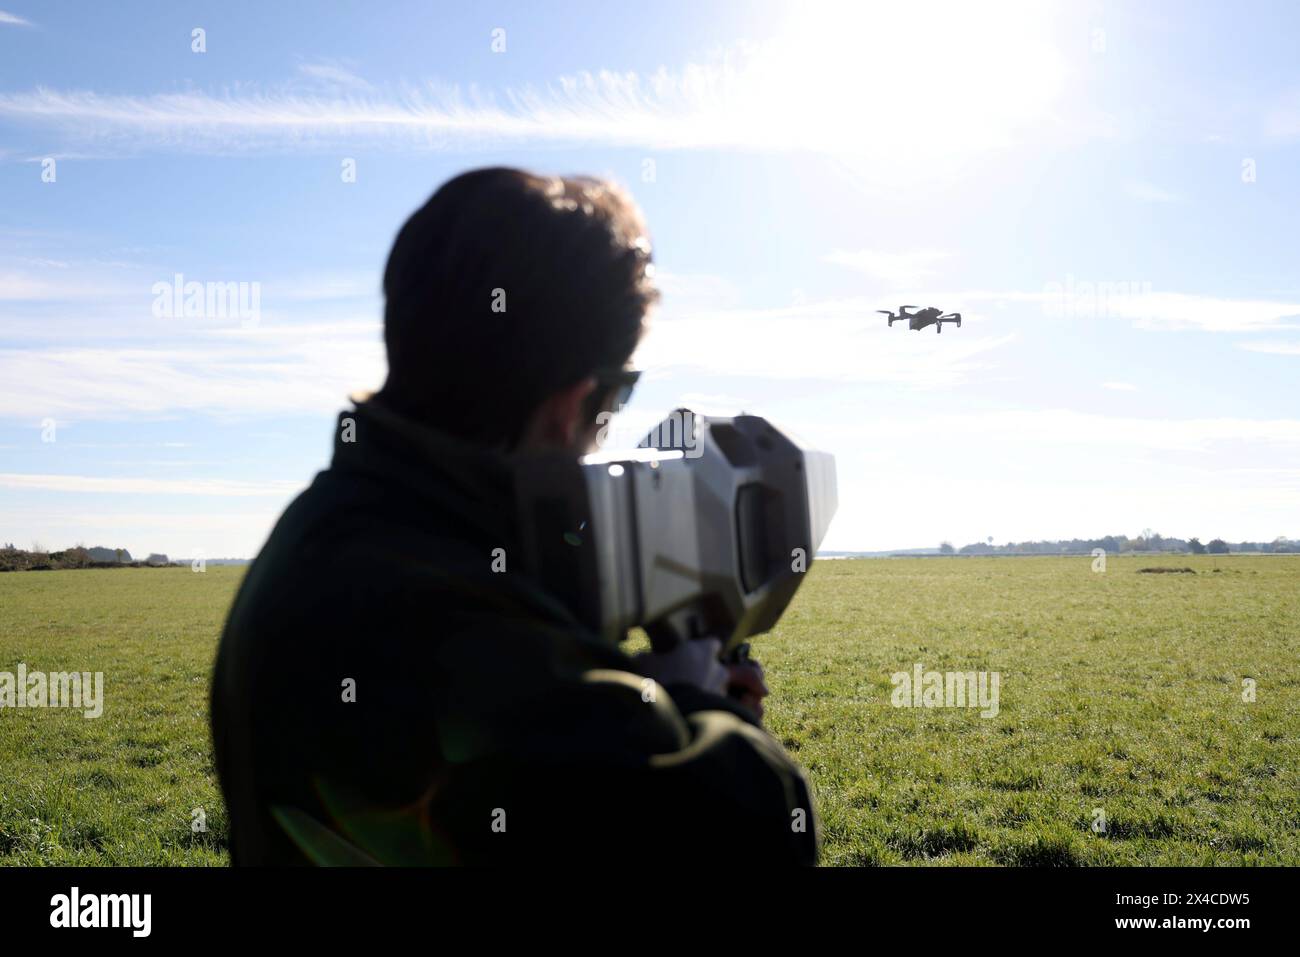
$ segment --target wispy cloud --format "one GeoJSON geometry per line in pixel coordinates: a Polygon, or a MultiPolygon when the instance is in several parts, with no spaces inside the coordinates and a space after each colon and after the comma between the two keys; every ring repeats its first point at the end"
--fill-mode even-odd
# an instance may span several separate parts
{"type": "Polygon", "coordinates": [[[23,26],[32,26],[31,21],[16,15],[0,10],[0,25],[23,26]]]}
{"type": "Polygon", "coordinates": [[[301,63],[297,68],[300,76],[308,84],[328,91],[346,93],[369,93],[375,90],[374,86],[354,71],[351,66],[338,62],[325,60],[301,63]]]}
{"type": "Polygon", "coordinates": [[[953,302],[974,302],[1039,303],[1046,317],[1067,320],[1119,320],[1132,322],[1137,327],[1158,330],[1198,329],[1203,331],[1237,333],[1300,328],[1300,301],[1228,298],[1189,293],[1150,290],[1150,283],[1127,280],[1089,280],[1069,275],[1037,292],[1018,290],[971,290],[934,293],[934,297],[953,302]]]}
{"type": "Polygon", "coordinates": [[[153,418],[195,413],[226,417],[315,413],[342,405],[352,391],[377,388],[383,378],[382,306],[377,277],[359,272],[301,273],[265,279],[246,277],[260,283],[260,313],[257,323],[217,317],[165,319],[154,314],[154,284],[181,271],[186,279],[221,281],[246,278],[135,264],[130,271],[77,262],[7,265],[0,259],[0,298],[6,319],[0,333],[0,418],[18,421],[153,418]]]}
{"type": "MultiPolygon", "coordinates": [[[[1030,127],[1038,139],[1053,134],[1051,106],[1063,89],[1066,72],[1046,19],[1029,3],[995,20],[966,4],[942,4],[946,31],[930,30],[934,9],[815,7],[766,41],[737,43],[703,60],[649,73],[597,70],[492,90],[427,81],[376,90],[343,63],[305,63],[290,82],[217,94],[199,91],[132,96],[47,88],[0,94],[0,117],[55,130],[66,142],[42,144],[113,152],[153,150],[221,152],[297,150],[356,142],[419,149],[458,149],[518,141],[675,149],[712,148],[846,153],[897,159],[897,143],[928,138],[936,127],[944,130],[947,155],[1011,145],[1030,127]],[[943,64],[943,71],[916,71],[917,58],[943,64]]],[[[908,164],[927,161],[908,153],[908,164]]]]}
{"type": "Polygon", "coordinates": [[[1013,340],[1013,336],[914,337],[891,335],[883,322],[875,323],[874,304],[862,298],[807,303],[773,309],[727,309],[680,314],[671,311],[652,322],[636,356],[637,363],[654,375],[740,376],[772,380],[803,379],[836,382],[904,384],[922,388],[952,386],[968,380],[989,365],[990,354],[1013,340]]]}
{"type": "Polygon", "coordinates": [[[1238,348],[1249,351],[1268,354],[1283,355],[1293,355],[1300,356],[1300,342],[1292,341],[1274,341],[1246,342],[1238,343],[1238,348]]]}
{"type": "Polygon", "coordinates": [[[1117,314],[1125,318],[1132,318],[1139,327],[1158,329],[1198,328],[1205,331],[1224,332],[1245,332],[1271,329],[1300,327],[1300,303],[1249,299],[1232,299],[1177,293],[1154,293],[1134,297],[1117,305],[1117,314]]]}
{"type": "Polygon", "coordinates": [[[1300,453],[1300,419],[1256,419],[1233,417],[1177,419],[1154,417],[1111,416],[1056,408],[1032,410],[1009,410],[998,412],[940,414],[896,419],[882,416],[852,426],[832,427],[840,444],[932,435],[938,444],[960,435],[963,441],[978,438],[1014,440],[1020,448],[1048,446],[1090,446],[1174,452],[1205,452],[1214,446],[1241,443],[1273,448],[1283,446],[1300,453]]]}
{"type": "Polygon", "coordinates": [[[1132,198],[1144,203],[1161,204],[1174,204],[1183,202],[1184,198],[1178,194],[1145,181],[1129,180],[1124,185],[1124,192],[1132,198]]]}
{"type": "Polygon", "coordinates": [[[1300,138],[1300,91],[1293,91],[1278,101],[1266,114],[1264,124],[1266,134],[1273,139],[1288,140],[1300,138]]]}
{"type": "Polygon", "coordinates": [[[0,473],[0,487],[8,489],[100,494],[132,494],[231,497],[255,497],[266,496],[282,498],[301,489],[301,483],[282,481],[248,482],[216,479],[178,479],[132,478],[44,474],[0,473]]]}
{"type": "Polygon", "coordinates": [[[353,391],[376,388],[382,382],[384,363],[382,344],[371,325],[325,331],[310,328],[237,330],[182,347],[98,348],[88,347],[0,350],[0,417],[37,421],[45,417],[61,419],[107,419],[164,416],[187,412],[232,417],[252,417],[292,413],[316,413],[341,406],[353,391]]]}
{"type": "Polygon", "coordinates": [[[341,302],[378,299],[381,283],[377,276],[360,272],[342,272],[284,275],[271,279],[255,274],[232,277],[201,269],[188,269],[176,260],[164,267],[121,261],[95,260],[85,263],[19,257],[18,261],[35,268],[21,269],[7,268],[0,261],[0,300],[40,303],[71,303],[89,300],[99,303],[114,300],[132,300],[149,306],[156,294],[152,288],[157,281],[172,282],[178,273],[186,280],[260,282],[265,302],[296,303],[341,302]],[[125,272],[135,272],[135,277],[125,276],[125,272]]]}
{"type": "Polygon", "coordinates": [[[828,262],[853,269],[875,279],[897,286],[915,285],[937,274],[936,264],[949,257],[947,252],[931,249],[902,252],[888,252],[866,249],[853,250],[835,250],[825,258],[828,262]]]}

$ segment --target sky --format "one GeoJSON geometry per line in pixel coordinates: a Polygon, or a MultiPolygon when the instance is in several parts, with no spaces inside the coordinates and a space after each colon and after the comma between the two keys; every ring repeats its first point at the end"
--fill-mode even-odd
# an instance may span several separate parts
{"type": "Polygon", "coordinates": [[[383,381],[381,270],[397,227],[442,182],[464,169],[495,164],[612,177],[632,191],[650,223],[663,299],[635,361],[646,372],[618,430],[629,435],[681,405],[711,414],[757,413],[837,458],[839,509],[823,548],[866,550],[1158,531],[1169,536],[1258,540],[1300,536],[1300,245],[1293,213],[1300,207],[1300,7],[1292,3],[778,4],[774,3],[538,4],[76,3],[0,0],[0,541],[57,549],[80,543],[187,557],[253,557],[285,505],[328,463],[338,410],[383,381]],[[905,303],[962,312],[963,326],[912,332],[876,313],[905,303]],[[193,282],[244,294],[240,309],[186,314],[171,293],[193,282]]]}

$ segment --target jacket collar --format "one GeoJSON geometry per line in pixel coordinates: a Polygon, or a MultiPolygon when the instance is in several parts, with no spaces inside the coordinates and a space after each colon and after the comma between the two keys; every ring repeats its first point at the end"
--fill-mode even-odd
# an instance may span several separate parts
{"type": "Polygon", "coordinates": [[[408,418],[370,398],[354,397],[355,408],[339,413],[332,464],[336,471],[368,475],[399,484],[440,508],[454,513],[497,540],[511,539],[515,524],[513,472],[509,458],[504,453],[476,446],[408,418]]]}

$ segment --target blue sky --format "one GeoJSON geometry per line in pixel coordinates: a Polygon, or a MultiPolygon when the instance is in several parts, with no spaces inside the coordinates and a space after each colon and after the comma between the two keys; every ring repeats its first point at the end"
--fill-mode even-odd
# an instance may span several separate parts
{"type": "Polygon", "coordinates": [[[466,168],[499,163],[615,177],[635,194],[651,225],[664,298],[637,361],[648,371],[623,423],[630,432],[683,402],[706,412],[757,411],[838,456],[841,503],[826,548],[867,549],[1140,532],[1250,540],[1300,535],[1300,286],[1294,211],[1300,207],[1300,9],[1289,3],[996,5],[560,4],[70,4],[0,0],[0,540],[58,548],[81,542],[185,556],[253,556],[282,507],[328,460],[334,416],[350,393],[382,382],[380,270],[397,226],[440,182],[466,168]],[[155,283],[258,283],[258,311],[239,318],[156,315],[155,283]],[[912,333],[874,313],[905,302],[962,311],[963,328],[912,333]]]}

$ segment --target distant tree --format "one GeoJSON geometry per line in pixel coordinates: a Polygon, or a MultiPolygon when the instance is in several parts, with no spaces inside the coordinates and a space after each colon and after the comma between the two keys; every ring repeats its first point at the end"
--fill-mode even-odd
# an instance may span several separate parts
{"type": "Polygon", "coordinates": [[[0,571],[16,571],[25,568],[27,564],[27,554],[14,547],[12,543],[8,543],[0,551],[0,571]]]}
{"type": "Polygon", "coordinates": [[[1229,554],[1229,546],[1224,540],[1217,538],[1208,543],[1207,549],[1210,554],[1229,554]]]}
{"type": "Polygon", "coordinates": [[[951,542],[945,541],[940,544],[940,553],[946,555],[951,555],[955,553],[955,549],[951,542]]]}
{"type": "Polygon", "coordinates": [[[116,562],[121,563],[123,559],[124,549],[120,548],[115,548],[114,553],[116,562]]]}
{"type": "Polygon", "coordinates": [[[1200,542],[1199,538],[1194,537],[1188,540],[1188,544],[1193,554],[1205,554],[1207,550],[1205,545],[1200,542]]]}
{"type": "Polygon", "coordinates": [[[30,551],[27,557],[27,566],[31,568],[49,568],[50,555],[41,543],[33,541],[30,551]]]}

